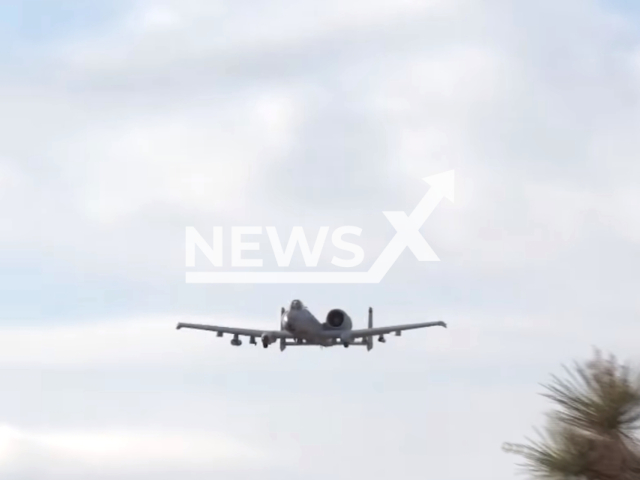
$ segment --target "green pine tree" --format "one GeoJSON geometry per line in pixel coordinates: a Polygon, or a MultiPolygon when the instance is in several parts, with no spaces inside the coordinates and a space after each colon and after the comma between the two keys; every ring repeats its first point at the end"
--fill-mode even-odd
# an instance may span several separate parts
{"type": "Polygon", "coordinates": [[[548,422],[538,441],[527,440],[529,444],[512,446],[512,450],[525,460],[521,465],[534,478],[548,480],[640,480],[640,442],[636,434],[640,424],[640,374],[628,366],[618,363],[615,357],[604,358],[597,350],[594,358],[583,364],[575,364],[573,371],[565,367],[566,379],[554,376],[550,384],[544,386],[547,391],[543,394],[555,404],[556,410],[548,414],[548,422]]]}

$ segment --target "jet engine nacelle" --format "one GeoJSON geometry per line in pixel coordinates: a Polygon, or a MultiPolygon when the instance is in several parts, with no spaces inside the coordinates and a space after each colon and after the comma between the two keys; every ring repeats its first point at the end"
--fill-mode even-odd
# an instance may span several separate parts
{"type": "Polygon", "coordinates": [[[324,328],[334,330],[352,330],[352,321],[347,313],[340,309],[333,309],[328,312],[325,323],[323,324],[324,328]]]}

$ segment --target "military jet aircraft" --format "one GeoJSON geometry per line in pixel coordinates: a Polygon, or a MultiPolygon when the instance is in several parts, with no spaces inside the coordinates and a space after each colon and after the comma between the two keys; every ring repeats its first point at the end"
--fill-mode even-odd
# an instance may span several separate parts
{"type": "Polygon", "coordinates": [[[185,323],[178,323],[177,329],[185,328],[217,332],[217,336],[221,337],[225,334],[233,335],[230,345],[241,346],[242,342],[239,337],[244,336],[250,337],[250,344],[257,345],[256,339],[259,338],[264,348],[279,341],[281,351],[285,350],[287,346],[314,346],[327,347],[341,344],[346,348],[351,345],[366,346],[369,352],[373,347],[373,337],[377,336],[379,342],[384,343],[386,334],[394,333],[399,337],[402,331],[437,326],[447,327],[446,323],[440,321],[373,328],[373,310],[369,307],[368,328],[364,329],[354,329],[351,319],[347,313],[340,309],[333,309],[328,312],[325,322],[321,323],[300,300],[292,300],[289,310],[281,308],[281,317],[280,330],[259,330],[185,323]]]}

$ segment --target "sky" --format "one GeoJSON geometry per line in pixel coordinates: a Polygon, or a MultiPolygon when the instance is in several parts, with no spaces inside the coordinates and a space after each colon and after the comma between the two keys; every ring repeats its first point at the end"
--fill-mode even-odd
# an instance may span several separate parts
{"type": "MultiPolygon", "coordinates": [[[[577,0],[527,2],[451,0],[234,1],[175,0],[53,1],[35,0],[0,4],[0,263],[0,475],[5,479],[222,479],[275,478],[506,480],[518,475],[517,459],[501,451],[502,444],[531,437],[550,406],[540,395],[544,383],[565,364],[590,357],[594,345],[632,362],[638,361],[640,261],[640,164],[637,160],[640,120],[640,12],[634,2],[577,0]],[[359,226],[365,258],[359,270],[367,270],[396,232],[382,211],[412,211],[429,189],[423,177],[455,170],[455,202],[443,199],[420,230],[441,261],[420,263],[407,249],[378,285],[242,285],[186,284],[185,228],[193,225],[206,237],[213,226],[276,226],[283,240],[293,226],[303,226],[311,239],[321,227],[359,226]],[[277,329],[280,307],[300,297],[320,319],[333,307],[346,310],[357,326],[365,326],[367,307],[373,307],[375,325],[444,320],[449,327],[411,332],[372,349],[287,349],[237,348],[209,333],[174,329],[178,321],[277,329]]],[[[260,254],[268,267],[275,265],[264,234],[260,254]]],[[[331,245],[323,251],[319,267],[329,268],[331,245]]],[[[203,255],[197,257],[197,270],[212,270],[203,255]]],[[[290,269],[305,269],[299,250],[290,269]]]]}

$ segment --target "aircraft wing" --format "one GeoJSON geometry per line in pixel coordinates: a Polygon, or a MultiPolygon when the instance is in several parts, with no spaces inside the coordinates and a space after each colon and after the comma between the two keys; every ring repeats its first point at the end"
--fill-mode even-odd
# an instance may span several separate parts
{"type": "Polygon", "coordinates": [[[435,326],[440,326],[447,328],[446,322],[440,321],[436,321],[434,322],[430,322],[411,324],[382,327],[364,329],[352,330],[349,335],[353,338],[358,338],[381,335],[389,334],[402,331],[416,329],[425,328],[435,326]]]}
{"type": "Polygon", "coordinates": [[[256,337],[260,337],[264,334],[267,334],[272,337],[277,339],[284,338],[292,338],[292,335],[286,331],[281,331],[259,330],[238,328],[221,326],[204,325],[200,324],[178,323],[176,329],[186,328],[190,329],[203,330],[229,334],[243,336],[256,337]]]}

